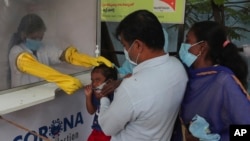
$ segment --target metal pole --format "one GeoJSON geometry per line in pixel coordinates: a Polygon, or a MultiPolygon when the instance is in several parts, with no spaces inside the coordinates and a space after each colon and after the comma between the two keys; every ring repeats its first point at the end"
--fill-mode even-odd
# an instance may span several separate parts
{"type": "Polygon", "coordinates": [[[101,0],[96,0],[97,4],[96,2],[96,47],[97,45],[100,51],[101,49],[101,0]]]}

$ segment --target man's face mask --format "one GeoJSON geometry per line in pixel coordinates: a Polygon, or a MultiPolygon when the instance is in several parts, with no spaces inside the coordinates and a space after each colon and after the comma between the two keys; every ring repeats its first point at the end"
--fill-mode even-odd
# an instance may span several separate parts
{"type": "Polygon", "coordinates": [[[32,40],[34,39],[27,38],[25,43],[26,47],[33,51],[36,51],[43,45],[41,41],[37,40],[32,40]]]}
{"type": "Polygon", "coordinates": [[[134,41],[129,48],[128,51],[124,48],[124,53],[125,57],[131,64],[136,65],[137,65],[137,61],[140,54],[138,54],[135,62],[130,59],[129,54],[130,49],[133,47],[134,43],[134,41]]]}
{"type": "Polygon", "coordinates": [[[197,56],[193,54],[188,51],[190,48],[203,42],[204,41],[200,41],[200,42],[195,43],[191,45],[191,44],[186,43],[182,43],[181,46],[179,53],[180,58],[184,64],[185,64],[189,67],[191,66],[200,54],[198,55],[197,56]]]}

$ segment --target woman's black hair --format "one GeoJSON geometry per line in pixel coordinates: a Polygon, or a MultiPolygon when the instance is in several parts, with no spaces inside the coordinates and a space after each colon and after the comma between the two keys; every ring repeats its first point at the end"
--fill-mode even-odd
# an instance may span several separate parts
{"type": "Polygon", "coordinates": [[[34,33],[34,32],[46,30],[46,27],[44,22],[41,17],[33,13],[29,14],[28,14],[23,17],[22,18],[18,26],[16,33],[13,34],[10,41],[9,46],[9,48],[14,47],[12,46],[17,45],[24,41],[26,39],[22,39],[21,34],[23,34],[23,33],[27,35],[27,34],[34,33]]]}
{"type": "Polygon", "coordinates": [[[240,80],[244,87],[247,88],[247,81],[248,69],[247,65],[245,61],[240,54],[236,45],[229,41],[228,42],[227,34],[225,26],[222,25],[214,21],[203,21],[195,23],[191,28],[190,31],[192,31],[195,35],[197,39],[197,42],[202,41],[206,41],[209,47],[208,55],[205,57],[211,59],[214,65],[219,64],[227,67],[231,69],[239,80],[240,80]]]}

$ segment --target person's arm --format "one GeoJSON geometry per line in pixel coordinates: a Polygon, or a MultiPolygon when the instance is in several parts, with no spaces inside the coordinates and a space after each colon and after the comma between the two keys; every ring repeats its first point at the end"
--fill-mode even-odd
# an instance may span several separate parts
{"type": "Polygon", "coordinates": [[[73,46],[69,46],[68,48],[63,51],[61,56],[60,59],[61,61],[65,61],[73,65],[87,67],[99,66],[100,64],[104,64],[109,67],[114,67],[112,63],[109,60],[102,56],[94,57],[87,54],[78,52],[77,48],[73,46]]]}
{"type": "Polygon", "coordinates": [[[19,54],[16,60],[16,64],[19,71],[41,78],[49,82],[53,82],[54,83],[64,91],[68,94],[72,94],[80,88],[82,87],[82,84],[80,80],[76,78],[66,74],[64,74],[46,65],[41,63],[31,54],[27,52],[22,52],[24,53],[19,54]]]}
{"type": "Polygon", "coordinates": [[[102,96],[106,96],[110,94],[113,94],[115,89],[118,87],[119,87],[119,86],[124,78],[128,78],[132,76],[132,74],[130,73],[128,74],[126,74],[122,79],[116,80],[108,80],[106,84],[102,89],[101,93],[99,93],[99,98],[104,97],[102,96]]]}
{"type": "Polygon", "coordinates": [[[88,113],[92,115],[93,114],[96,112],[96,109],[92,102],[92,92],[93,94],[92,86],[90,85],[88,85],[84,87],[84,91],[86,98],[86,106],[88,113]]]}
{"type": "Polygon", "coordinates": [[[9,62],[11,77],[11,87],[14,87],[22,85],[21,81],[22,73],[23,72],[19,71],[16,65],[16,61],[17,57],[20,53],[24,51],[20,46],[15,46],[11,48],[9,55],[9,62]]]}
{"type": "Polygon", "coordinates": [[[233,123],[242,124],[250,124],[250,112],[246,112],[249,111],[250,111],[250,101],[247,97],[248,94],[244,93],[243,89],[241,89],[240,85],[237,84],[237,80],[236,82],[233,78],[229,80],[227,80],[228,82],[226,86],[225,87],[225,104],[224,104],[227,110],[228,110],[229,116],[233,123]]]}
{"type": "Polygon", "coordinates": [[[130,97],[128,97],[127,92],[123,87],[119,87],[114,95],[114,98],[111,104],[110,101],[107,97],[102,97],[101,100],[100,111],[98,119],[100,125],[103,131],[106,135],[115,135],[125,128],[125,127],[127,124],[129,122],[133,120],[133,114],[134,112],[133,105],[132,105],[130,97]]]}

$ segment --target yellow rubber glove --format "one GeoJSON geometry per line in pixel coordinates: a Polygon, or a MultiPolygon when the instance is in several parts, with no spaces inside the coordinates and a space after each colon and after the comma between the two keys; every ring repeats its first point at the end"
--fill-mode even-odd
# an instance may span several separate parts
{"type": "Polygon", "coordinates": [[[75,65],[87,67],[98,66],[101,64],[104,64],[109,67],[114,67],[112,63],[107,59],[106,58],[101,56],[97,57],[90,56],[86,54],[79,53],[77,49],[75,47],[71,46],[70,46],[65,50],[64,55],[64,60],[69,63],[75,65]]]}
{"type": "Polygon", "coordinates": [[[63,74],[51,68],[50,67],[39,62],[30,54],[26,52],[22,53],[17,57],[17,68],[22,72],[27,73],[32,75],[43,79],[49,82],[57,83],[56,84],[56,85],[68,94],[72,94],[77,90],[82,87],[82,83],[77,79],[69,75],[63,74]]]}

